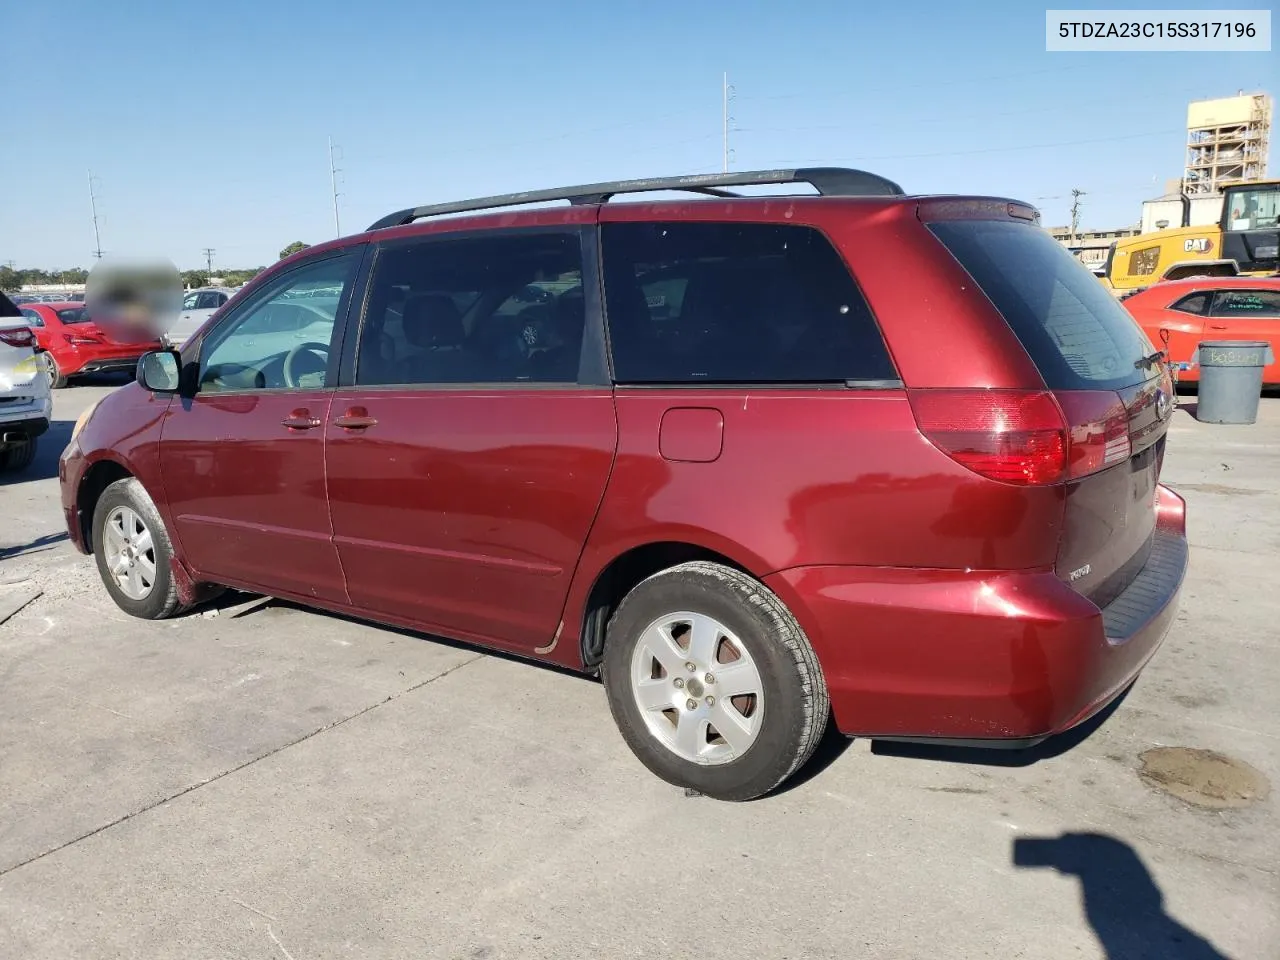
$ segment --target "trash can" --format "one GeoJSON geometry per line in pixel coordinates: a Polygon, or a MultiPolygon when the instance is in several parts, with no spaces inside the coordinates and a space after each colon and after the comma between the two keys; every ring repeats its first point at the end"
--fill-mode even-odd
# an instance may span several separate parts
{"type": "Polygon", "coordinates": [[[1264,367],[1275,361],[1270,343],[1263,341],[1207,341],[1200,342],[1193,358],[1200,370],[1196,418],[1202,422],[1224,424],[1251,424],[1256,422],[1260,399],[1264,367]]]}

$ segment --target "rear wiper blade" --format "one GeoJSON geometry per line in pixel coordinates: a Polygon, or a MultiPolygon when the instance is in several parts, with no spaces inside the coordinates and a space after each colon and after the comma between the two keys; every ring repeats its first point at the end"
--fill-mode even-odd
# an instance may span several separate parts
{"type": "Polygon", "coordinates": [[[1152,367],[1165,359],[1165,355],[1164,351],[1158,351],[1134,361],[1134,366],[1139,369],[1152,367]]]}

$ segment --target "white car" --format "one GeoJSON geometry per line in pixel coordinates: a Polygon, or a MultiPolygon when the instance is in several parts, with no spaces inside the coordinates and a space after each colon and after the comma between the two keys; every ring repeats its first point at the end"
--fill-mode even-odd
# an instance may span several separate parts
{"type": "Polygon", "coordinates": [[[165,337],[169,344],[176,348],[180,347],[197,331],[212,314],[226,304],[236,291],[229,288],[206,287],[185,292],[179,316],[165,337]]]}
{"type": "Polygon", "coordinates": [[[4,294],[0,292],[0,472],[15,472],[27,468],[35,459],[38,437],[48,430],[52,413],[49,375],[35,354],[35,338],[20,311],[4,294]]]}

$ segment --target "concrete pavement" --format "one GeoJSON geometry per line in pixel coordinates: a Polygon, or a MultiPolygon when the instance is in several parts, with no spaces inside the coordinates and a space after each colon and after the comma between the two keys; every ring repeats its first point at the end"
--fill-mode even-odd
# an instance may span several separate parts
{"type": "MultiPolygon", "coordinates": [[[[1192,806],[1140,778],[1141,753],[1157,745],[1206,748],[1250,764],[1272,783],[1280,782],[1280,598],[1275,571],[1280,552],[1280,400],[1268,400],[1256,427],[1207,427],[1178,412],[1164,476],[1189,499],[1192,566],[1178,621],[1161,651],[1118,711],[1075,748],[1021,767],[994,765],[1009,758],[903,756],[833,738],[793,788],[752,804],[734,805],[685,796],[650,776],[623,746],[596,682],[447,643],[278,604],[154,624],[128,619],[107,598],[92,563],[62,541],[53,466],[59,443],[47,442],[31,479],[0,484],[0,582],[44,591],[0,626],[0,958],[335,957],[740,957],[1263,958],[1280,957],[1280,805],[1276,792],[1228,810],[1192,806]]],[[[102,386],[58,392],[56,439],[102,386]]]]}

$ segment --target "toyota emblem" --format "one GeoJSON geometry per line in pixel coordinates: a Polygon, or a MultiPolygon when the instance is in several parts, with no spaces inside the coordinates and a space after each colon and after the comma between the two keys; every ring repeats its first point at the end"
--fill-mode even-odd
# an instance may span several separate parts
{"type": "Polygon", "coordinates": [[[1156,409],[1159,420],[1164,421],[1170,416],[1172,404],[1171,397],[1162,390],[1158,390],[1156,398],[1156,409]]]}

